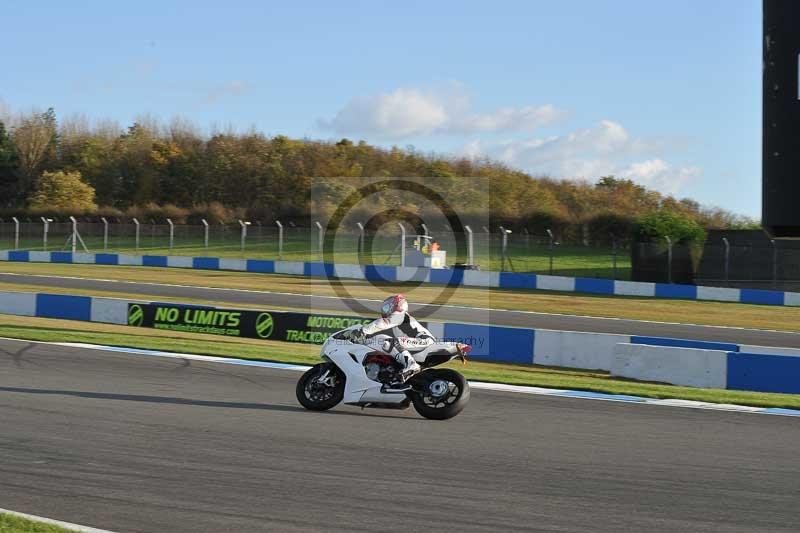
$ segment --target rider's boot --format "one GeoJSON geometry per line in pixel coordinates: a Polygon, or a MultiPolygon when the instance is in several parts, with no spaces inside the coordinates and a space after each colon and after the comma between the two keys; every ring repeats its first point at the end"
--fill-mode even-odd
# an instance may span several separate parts
{"type": "Polygon", "coordinates": [[[421,370],[420,366],[406,349],[405,350],[395,355],[396,360],[404,366],[400,372],[399,380],[392,383],[388,384],[383,387],[383,391],[400,392],[404,392],[411,389],[411,385],[408,385],[407,380],[421,370]]]}

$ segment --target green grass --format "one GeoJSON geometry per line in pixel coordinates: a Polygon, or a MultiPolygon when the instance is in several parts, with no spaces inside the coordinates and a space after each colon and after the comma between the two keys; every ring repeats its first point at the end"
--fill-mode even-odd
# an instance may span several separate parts
{"type": "MultiPolygon", "coordinates": [[[[82,332],[75,329],[74,322],[0,315],[0,336],[13,338],[53,342],[80,342],[218,356],[303,364],[313,364],[319,360],[319,347],[311,345],[187,334],[167,331],[90,323],[81,323],[82,332]]],[[[614,378],[605,372],[522,365],[504,364],[472,361],[466,367],[457,362],[449,364],[473,380],[522,385],[580,390],[658,398],[674,398],[719,403],[728,403],[766,407],[800,408],[800,395],[772,394],[682,387],[614,378]]]]}
{"type": "MultiPolygon", "coordinates": [[[[617,269],[613,269],[614,257],[610,248],[570,246],[556,246],[553,250],[552,272],[550,266],[550,251],[548,247],[534,242],[528,244],[523,239],[509,244],[507,261],[503,261],[499,241],[477,238],[475,247],[474,260],[484,270],[500,270],[569,276],[604,278],[630,279],[630,253],[622,249],[617,257],[617,269]]],[[[285,240],[282,252],[278,250],[277,237],[270,235],[259,236],[253,229],[248,239],[243,253],[239,233],[231,232],[226,239],[214,238],[205,249],[202,237],[181,236],[176,226],[175,246],[170,250],[168,238],[162,235],[150,236],[143,225],[138,252],[134,237],[109,237],[108,252],[159,255],[207,256],[228,258],[279,259],[294,261],[321,261],[316,235],[299,236],[293,235],[285,240]]],[[[329,262],[352,264],[381,264],[400,265],[399,253],[395,250],[398,238],[394,237],[375,238],[372,254],[357,254],[357,239],[349,236],[338,242],[329,262]]],[[[31,250],[43,250],[41,236],[21,238],[20,249],[31,250]]],[[[84,241],[91,252],[104,252],[102,236],[85,236],[84,241]]],[[[64,250],[64,236],[51,236],[48,243],[48,251],[64,250]]],[[[455,241],[442,244],[448,251],[448,264],[457,262],[455,241]]],[[[14,247],[7,238],[0,242],[0,249],[14,247]]]]}
{"type": "MultiPolygon", "coordinates": [[[[442,300],[445,289],[439,286],[425,285],[417,287],[406,284],[384,284],[374,285],[360,280],[342,280],[342,284],[352,297],[380,299],[399,290],[404,291],[411,301],[417,303],[444,303],[482,308],[530,311],[548,313],[631,319],[787,331],[800,331],[800,307],[790,307],[733,303],[576,294],[543,291],[509,290],[460,287],[448,293],[446,301],[442,300]]],[[[33,274],[149,282],[333,296],[338,294],[327,279],[285,275],[161,268],[35,263],[0,263],[0,271],[24,274],[33,274]]],[[[106,293],[73,289],[56,289],[0,283],[0,290],[25,290],[35,292],[58,292],[71,294],[112,296],[139,299],[148,299],[146,292],[131,295],[122,292],[106,293]]],[[[225,292],[220,292],[216,301],[207,303],[225,303],[225,292]]],[[[487,311],[486,320],[491,319],[487,311]]]]}
{"type": "Polygon", "coordinates": [[[30,520],[5,513],[0,513],[0,533],[74,533],[75,530],[67,529],[57,526],[30,520]]]}

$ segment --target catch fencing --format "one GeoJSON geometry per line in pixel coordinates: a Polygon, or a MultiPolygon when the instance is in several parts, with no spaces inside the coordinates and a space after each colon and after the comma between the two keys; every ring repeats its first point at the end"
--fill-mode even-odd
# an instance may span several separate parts
{"type": "Polygon", "coordinates": [[[760,231],[720,231],[711,233],[703,244],[688,245],[671,243],[665,239],[658,242],[647,242],[637,243],[632,246],[632,280],[637,281],[692,284],[707,286],[790,291],[800,291],[800,242],[788,240],[772,240],[760,231]]]}
{"type": "Polygon", "coordinates": [[[68,218],[21,219],[0,219],[0,250],[61,251],[200,256],[303,261],[321,261],[341,263],[401,266],[406,255],[416,248],[427,252],[434,241],[447,254],[447,265],[460,264],[485,270],[625,280],[630,279],[630,250],[628,241],[611,239],[608,244],[590,246],[577,243],[562,243],[551,231],[537,236],[525,229],[513,232],[503,228],[465,228],[465,232],[456,232],[448,227],[403,228],[405,240],[395,226],[367,233],[358,226],[339,230],[329,236],[323,224],[297,225],[292,222],[238,221],[232,224],[207,223],[195,224],[178,224],[171,221],[106,219],[99,222],[91,219],[76,219],[75,224],[68,218]],[[74,239],[73,225],[80,237],[74,239]]]}

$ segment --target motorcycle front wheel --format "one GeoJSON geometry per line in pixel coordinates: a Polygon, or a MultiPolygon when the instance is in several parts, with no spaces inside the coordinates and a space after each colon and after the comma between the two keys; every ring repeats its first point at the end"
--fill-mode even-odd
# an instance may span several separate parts
{"type": "Polygon", "coordinates": [[[408,393],[416,411],[422,416],[429,419],[442,420],[453,418],[464,409],[469,399],[470,391],[468,381],[459,373],[449,369],[436,369],[423,372],[415,377],[415,390],[408,393]]]}
{"type": "Polygon", "coordinates": [[[321,363],[314,366],[303,374],[296,385],[296,396],[300,404],[307,409],[317,411],[324,411],[332,408],[341,402],[344,395],[345,377],[339,368],[330,363],[321,363]]]}

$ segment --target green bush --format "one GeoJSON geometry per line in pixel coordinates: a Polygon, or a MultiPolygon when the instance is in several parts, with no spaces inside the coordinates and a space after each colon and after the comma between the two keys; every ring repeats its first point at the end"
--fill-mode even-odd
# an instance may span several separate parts
{"type": "Polygon", "coordinates": [[[66,172],[62,171],[52,172],[45,171],[38,180],[35,191],[29,199],[29,209],[43,211],[50,210],[62,210],[70,212],[94,212],[97,208],[95,201],[95,189],[82,181],[80,172],[66,172]]]}
{"type": "Polygon", "coordinates": [[[636,232],[640,238],[647,240],[659,240],[668,237],[675,243],[695,243],[705,241],[706,231],[696,221],[686,216],[663,210],[644,215],[637,220],[636,232]]]}

